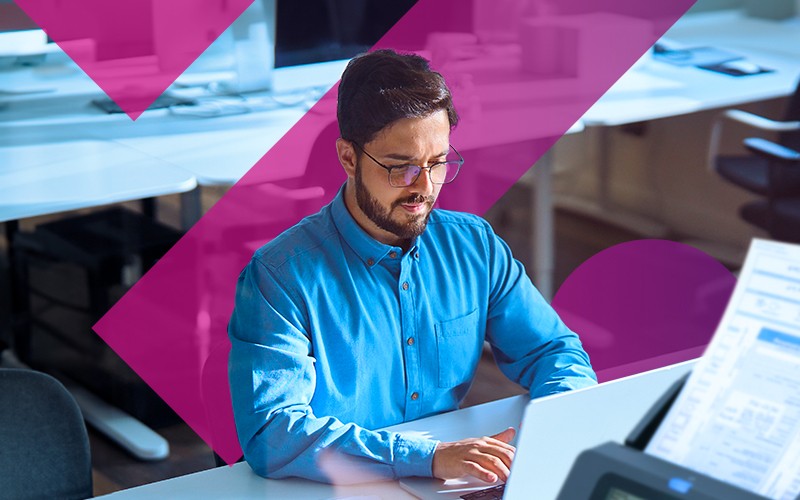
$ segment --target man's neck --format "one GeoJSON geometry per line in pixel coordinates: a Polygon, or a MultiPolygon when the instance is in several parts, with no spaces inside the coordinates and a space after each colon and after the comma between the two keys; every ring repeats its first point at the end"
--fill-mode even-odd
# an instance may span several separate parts
{"type": "Polygon", "coordinates": [[[366,215],[359,207],[356,199],[354,186],[348,182],[345,188],[344,197],[345,206],[355,221],[370,237],[383,244],[401,247],[404,253],[410,248],[412,243],[410,239],[402,239],[393,233],[387,231],[379,227],[371,220],[366,215]]]}

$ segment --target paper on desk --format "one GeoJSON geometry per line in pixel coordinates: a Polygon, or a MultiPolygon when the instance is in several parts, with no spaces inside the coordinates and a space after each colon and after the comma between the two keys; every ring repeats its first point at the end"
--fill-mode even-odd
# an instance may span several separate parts
{"type": "Polygon", "coordinates": [[[751,244],[746,261],[731,299],[711,342],[676,401],[646,449],[648,453],[773,499],[795,499],[800,491],[800,246],[755,239],[751,244]]]}

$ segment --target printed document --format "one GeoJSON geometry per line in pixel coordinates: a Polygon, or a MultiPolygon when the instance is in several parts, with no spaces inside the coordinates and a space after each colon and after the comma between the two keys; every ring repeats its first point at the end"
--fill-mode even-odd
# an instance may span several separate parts
{"type": "Polygon", "coordinates": [[[647,447],[646,452],[666,460],[773,499],[794,500],[800,493],[800,246],[763,240],[753,240],[745,264],[727,308],[711,342],[694,369],[684,388],[647,447]]]}

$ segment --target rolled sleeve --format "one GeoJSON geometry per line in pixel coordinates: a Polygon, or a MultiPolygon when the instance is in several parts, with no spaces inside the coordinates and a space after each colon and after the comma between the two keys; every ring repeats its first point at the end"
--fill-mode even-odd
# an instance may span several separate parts
{"type": "Polygon", "coordinates": [[[395,444],[395,472],[397,477],[420,476],[427,477],[432,476],[432,465],[434,453],[440,441],[425,438],[409,436],[398,434],[395,444]]]}

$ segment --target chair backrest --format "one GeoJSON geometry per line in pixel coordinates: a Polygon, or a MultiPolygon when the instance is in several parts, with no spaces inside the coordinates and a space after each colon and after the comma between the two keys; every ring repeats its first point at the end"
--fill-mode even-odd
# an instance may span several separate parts
{"type": "Polygon", "coordinates": [[[53,377],[37,371],[0,368],[0,498],[19,499],[36,498],[80,499],[92,497],[91,457],[87,431],[79,407],[65,387],[53,377]]]}

